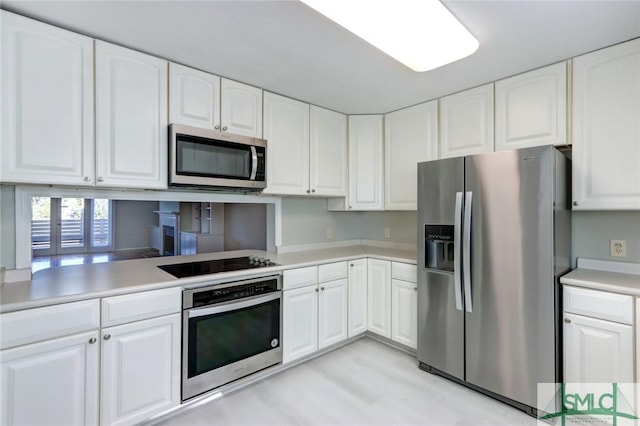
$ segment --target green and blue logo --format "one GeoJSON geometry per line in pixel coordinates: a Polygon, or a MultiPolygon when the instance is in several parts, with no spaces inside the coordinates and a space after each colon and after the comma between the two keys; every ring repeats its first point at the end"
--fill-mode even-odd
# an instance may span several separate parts
{"type": "MultiPolygon", "coordinates": [[[[575,424],[604,425],[618,426],[625,423],[627,418],[631,421],[638,419],[634,410],[633,405],[621,390],[621,386],[617,383],[607,384],[562,384],[553,384],[556,389],[555,393],[546,406],[539,410],[539,419],[551,424],[559,424],[563,426],[575,424]]],[[[624,388],[627,393],[633,396],[633,385],[625,384],[624,388]]],[[[541,394],[539,385],[539,399],[541,394]]]]}

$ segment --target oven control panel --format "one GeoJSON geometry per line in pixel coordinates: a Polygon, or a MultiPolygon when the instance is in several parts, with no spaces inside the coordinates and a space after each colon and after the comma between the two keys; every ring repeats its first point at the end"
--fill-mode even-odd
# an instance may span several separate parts
{"type": "Polygon", "coordinates": [[[200,307],[237,299],[261,295],[273,292],[280,290],[280,284],[278,276],[273,278],[257,280],[249,282],[231,284],[209,287],[202,289],[192,290],[190,306],[184,307],[200,307]]]}

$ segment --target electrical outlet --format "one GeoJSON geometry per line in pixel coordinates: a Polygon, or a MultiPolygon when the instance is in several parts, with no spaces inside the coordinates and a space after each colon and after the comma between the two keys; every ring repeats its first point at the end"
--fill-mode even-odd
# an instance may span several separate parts
{"type": "Polygon", "coordinates": [[[333,229],[331,227],[327,227],[326,230],[326,239],[331,240],[333,239],[333,229]]]}
{"type": "Polygon", "coordinates": [[[626,249],[626,240],[610,240],[610,256],[615,257],[625,257],[627,256],[626,249]]]}
{"type": "Polygon", "coordinates": [[[384,238],[388,239],[391,238],[391,228],[389,227],[385,227],[384,230],[384,238]]]}

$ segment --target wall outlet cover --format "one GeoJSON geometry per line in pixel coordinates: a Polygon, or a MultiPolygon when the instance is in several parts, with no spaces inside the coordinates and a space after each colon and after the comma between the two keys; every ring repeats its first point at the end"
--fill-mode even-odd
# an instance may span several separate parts
{"type": "Polygon", "coordinates": [[[391,228],[389,227],[385,227],[384,230],[384,238],[388,239],[391,238],[391,228]]]}
{"type": "Polygon", "coordinates": [[[625,257],[627,256],[626,249],[626,240],[610,240],[610,256],[615,257],[625,257]]]}
{"type": "Polygon", "coordinates": [[[327,228],[326,229],[326,239],[328,240],[332,240],[333,238],[333,229],[329,227],[327,228]]]}

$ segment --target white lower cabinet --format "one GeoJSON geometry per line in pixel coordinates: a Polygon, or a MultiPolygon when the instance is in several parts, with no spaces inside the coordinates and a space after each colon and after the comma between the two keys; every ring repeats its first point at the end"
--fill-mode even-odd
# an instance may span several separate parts
{"type": "Polygon", "coordinates": [[[564,334],[565,338],[564,353],[565,383],[634,383],[633,350],[633,326],[587,317],[564,313],[564,334]]]}
{"type": "Polygon", "coordinates": [[[633,301],[632,296],[575,287],[565,285],[563,290],[564,310],[564,382],[569,383],[635,383],[634,372],[633,301]],[[616,317],[616,322],[610,319],[616,317]]]}
{"type": "Polygon", "coordinates": [[[174,314],[146,320],[102,329],[101,425],[125,425],[134,424],[149,418],[153,415],[178,405],[180,401],[180,314],[174,314]]]}
{"type": "Polygon", "coordinates": [[[391,339],[397,342],[414,349],[417,349],[417,285],[416,283],[392,279],[391,288],[391,309],[392,315],[391,322],[392,326],[391,333],[391,339]]]}
{"type": "Polygon", "coordinates": [[[318,289],[316,285],[306,287],[283,291],[283,363],[287,363],[317,351],[318,346],[318,289]]]}
{"type": "Polygon", "coordinates": [[[0,351],[1,379],[0,396],[1,400],[0,413],[0,425],[94,425],[98,423],[99,348],[98,341],[98,330],[70,336],[53,339],[0,351]]]}
{"type": "Polygon", "coordinates": [[[349,262],[348,281],[348,337],[350,338],[366,332],[368,323],[367,276],[367,259],[360,259],[349,262]]]}
{"type": "Polygon", "coordinates": [[[291,270],[283,272],[283,360],[285,364],[347,339],[348,335],[347,270],[346,261],[329,264],[291,270]]]}
{"type": "Polygon", "coordinates": [[[377,259],[368,259],[368,330],[387,338],[391,338],[391,262],[377,259]]]}
{"type": "Polygon", "coordinates": [[[348,335],[347,323],[348,308],[347,299],[348,283],[346,278],[319,284],[320,288],[318,306],[318,348],[322,349],[347,339],[348,335]]]}

